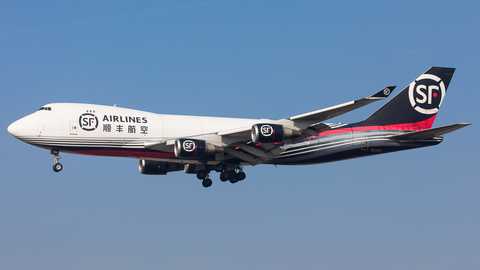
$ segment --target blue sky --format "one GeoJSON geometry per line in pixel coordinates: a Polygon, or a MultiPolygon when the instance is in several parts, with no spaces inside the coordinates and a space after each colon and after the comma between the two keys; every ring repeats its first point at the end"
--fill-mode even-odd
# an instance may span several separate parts
{"type": "MultiPolygon", "coordinates": [[[[7,269],[450,269],[480,269],[480,225],[478,116],[479,93],[478,88],[480,34],[479,4],[474,1],[333,1],[128,1],[3,1],[0,5],[0,100],[4,113],[0,121],[3,154],[0,161],[0,268],[7,269]],[[82,102],[126,107],[159,113],[214,116],[279,119],[323,108],[370,95],[388,85],[398,85],[396,93],[431,66],[444,66],[457,68],[434,126],[473,121],[473,126],[445,135],[445,141],[438,146],[321,165],[284,167],[264,166],[246,167],[247,179],[234,185],[220,182],[215,174],[212,188],[205,189],[195,177],[178,172],[162,176],[139,175],[137,160],[62,154],[63,172],[52,172],[53,157],[47,151],[25,144],[8,134],[6,126],[45,104],[55,102],[82,102]]],[[[331,120],[344,123],[362,121],[380,106],[379,102],[331,120]]]]}

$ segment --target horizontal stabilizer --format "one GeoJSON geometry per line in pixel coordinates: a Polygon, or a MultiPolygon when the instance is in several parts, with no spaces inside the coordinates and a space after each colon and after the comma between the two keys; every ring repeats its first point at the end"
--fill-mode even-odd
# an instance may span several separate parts
{"type": "Polygon", "coordinates": [[[453,124],[451,125],[434,128],[418,131],[416,131],[404,134],[399,135],[389,136],[388,139],[399,140],[417,140],[430,139],[435,137],[441,135],[452,132],[458,129],[462,128],[466,126],[471,125],[471,123],[459,123],[457,124],[453,124]]]}

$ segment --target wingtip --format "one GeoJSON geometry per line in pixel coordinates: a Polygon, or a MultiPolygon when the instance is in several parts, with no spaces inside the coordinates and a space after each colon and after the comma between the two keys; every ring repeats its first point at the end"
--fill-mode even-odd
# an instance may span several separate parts
{"type": "Polygon", "coordinates": [[[371,98],[387,98],[393,91],[396,87],[397,86],[388,86],[371,96],[371,98]]]}

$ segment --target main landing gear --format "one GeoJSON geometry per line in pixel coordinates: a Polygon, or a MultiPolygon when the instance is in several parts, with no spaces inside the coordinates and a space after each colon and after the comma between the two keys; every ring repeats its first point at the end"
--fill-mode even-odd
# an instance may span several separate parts
{"type": "MultiPolygon", "coordinates": [[[[214,166],[215,171],[220,173],[220,180],[223,182],[229,181],[231,184],[236,183],[245,179],[247,175],[243,171],[243,167],[239,165],[235,164],[229,164],[220,163],[214,166]]],[[[212,181],[209,177],[209,172],[205,171],[200,171],[196,174],[198,179],[202,180],[202,185],[206,188],[212,186],[212,181]]]]}
{"type": "Polygon", "coordinates": [[[54,162],[53,169],[55,172],[59,172],[63,169],[63,165],[57,161],[61,158],[59,155],[59,150],[55,149],[52,149],[50,153],[54,155],[54,162]]]}
{"type": "Polygon", "coordinates": [[[206,188],[211,186],[213,182],[212,181],[209,177],[208,173],[205,171],[201,171],[197,173],[197,178],[200,180],[202,180],[202,186],[206,188]]]}

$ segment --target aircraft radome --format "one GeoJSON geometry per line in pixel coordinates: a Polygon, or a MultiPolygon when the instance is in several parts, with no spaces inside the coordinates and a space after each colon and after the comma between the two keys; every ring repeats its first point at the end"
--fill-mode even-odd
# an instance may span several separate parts
{"type": "Polygon", "coordinates": [[[140,174],[162,175],[179,170],[198,176],[205,188],[211,186],[210,171],[220,172],[220,180],[235,183],[244,179],[243,166],[260,164],[293,165],[315,164],[380,154],[439,144],[443,139],[443,135],[468,125],[463,123],[431,128],[454,73],[455,68],[432,67],[414,81],[365,120],[351,124],[330,124],[325,121],[376,101],[386,99],[396,87],[390,85],[371,96],[331,107],[278,120],[226,118],[159,114],[111,106],[69,103],[54,103],[45,105],[35,112],[10,124],[8,132],[23,142],[49,150],[54,156],[53,171],[58,172],[64,167],[58,161],[60,152],[88,155],[124,157],[138,159],[140,174]]]}

